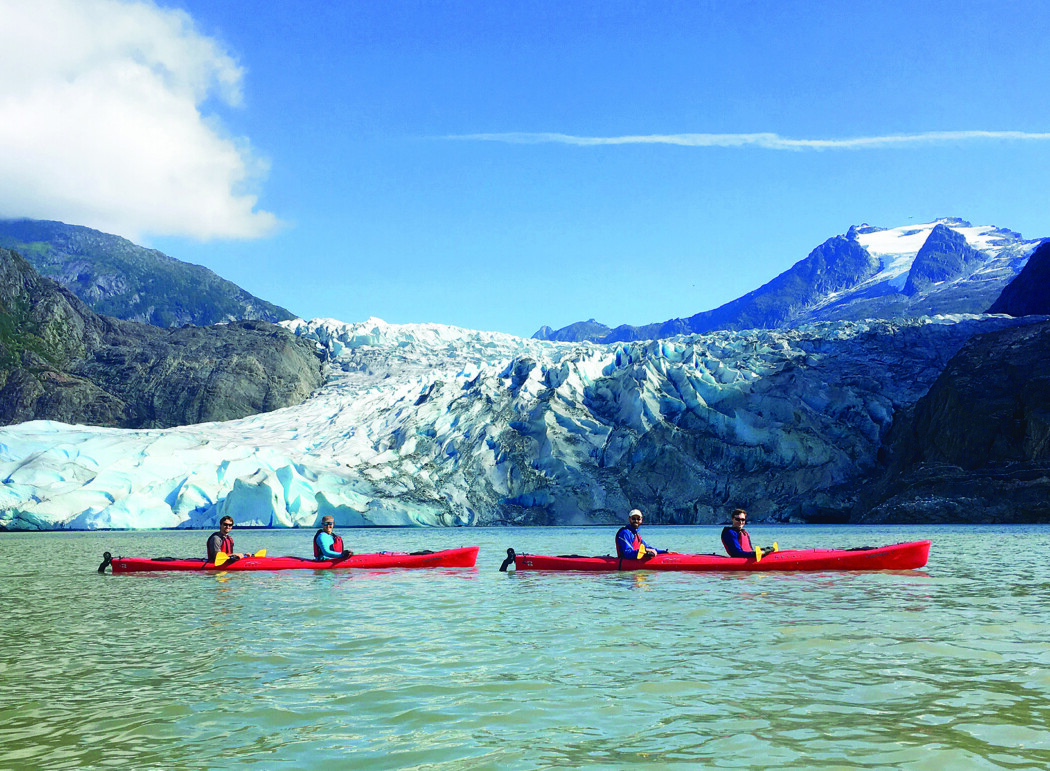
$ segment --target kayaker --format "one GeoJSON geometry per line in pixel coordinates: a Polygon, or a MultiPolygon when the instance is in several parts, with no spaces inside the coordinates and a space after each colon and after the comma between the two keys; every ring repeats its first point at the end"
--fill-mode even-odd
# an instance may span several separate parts
{"type": "Polygon", "coordinates": [[[330,515],[323,515],[321,523],[321,527],[316,533],[313,540],[313,546],[315,559],[320,560],[339,558],[344,558],[352,556],[352,551],[343,549],[343,542],[341,537],[334,533],[334,518],[330,515]]]}
{"type": "Polygon", "coordinates": [[[731,525],[723,528],[721,538],[723,545],[730,557],[756,558],[756,553],[751,544],[749,535],[745,527],[748,515],[744,509],[736,508],[731,513],[731,525]]]}
{"type": "Polygon", "coordinates": [[[628,524],[618,531],[615,539],[617,555],[620,559],[635,559],[648,560],[661,553],[668,553],[668,550],[659,550],[646,543],[637,532],[643,521],[642,512],[638,509],[632,509],[628,517],[628,524]]]}
{"type": "Polygon", "coordinates": [[[219,551],[226,553],[228,557],[242,557],[246,555],[234,552],[234,543],[230,533],[234,526],[234,522],[232,518],[228,516],[221,517],[219,525],[219,530],[210,535],[207,541],[207,562],[214,562],[219,551]]]}

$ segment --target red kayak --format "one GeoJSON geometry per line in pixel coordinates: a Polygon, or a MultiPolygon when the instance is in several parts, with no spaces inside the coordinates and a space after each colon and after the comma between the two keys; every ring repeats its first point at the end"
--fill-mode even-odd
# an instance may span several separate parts
{"type": "Polygon", "coordinates": [[[386,552],[366,554],[355,554],[349,557],[325,560],[319,560],[290,556],[273,557],[265,556],[248,556],[237,559],[230,559],[218,566],[202,559],[112,557],[109,552],[103,554],[104,561],[98,569],[101,574],[109,564],[114,574],[120,573],[170,571],[196,571],[200,572],[231,571],[286,570],[293,569],[326,570],[407,568],[475,567],[479,546],[452,549],[409,553],[399,552],[386,552]]]}
{"type": "Polygon", "coordinates": [[[927,540],[885,546],[854,549],[828,549],[782,550],[763,554],[760,559],[736,558],[713,554],[660,554],[650,560],[640,561],[607,556],[586,557],[577,555],[559,556],[516,554],[513,549],[508,549],[508,556],[500,569],[505,570],[512,564],[519,570],[560,571],[630,571],[641,570],[664,571],[856,571],[917,569],[925,565],[928,559],[931,542],[927,540]]]}

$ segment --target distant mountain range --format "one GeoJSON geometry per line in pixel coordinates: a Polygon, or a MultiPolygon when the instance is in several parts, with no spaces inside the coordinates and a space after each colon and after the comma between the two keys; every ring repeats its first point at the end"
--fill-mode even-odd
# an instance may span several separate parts
{"type": "Polygon", "coordinates": [[[1014,234],[942,221],[910,230],[856,229],[821,246],[795,269],[749,297],[752,311],[764,296],[769,319],[800,317],[785,298],[792,297],[810,314],[875,313],[892,301],[917,309],[966,300],[1003,314],[830,321],[773,329],[729,330],[618,345],[562,344],[435,325],[292,320],[275,327],[260,321],[166,329],[95,315],[67,289],[39,276],[18,253],[0,247],[0,476],[4,481],[0,529],[209,526],[226,513],[242,524],[309,527],[328,512],[342,525],[615,524],[629,508],[642,507],[652,523],[717,525],[732,506],[745,506],[756,520],[803,522],[1050,522],[1050,289],[1050,240],[1026,258],[1027,244],[1014,234]],[[1014,268],[1012,259],[1025,265],[993,304],[983,294],[1014,268]],[[152,429],[119,433],[92,425],[152,429]]]}
{"type": "Polygon", "coordinates": [[[144,248],[118,236],[103,233],[89,228],[52,221],[14,219],[0,221],[0,246],[18,252],[42,275],[66,287],[98,314],[165,327],[174,327],[190,324],[201,326],[237,320],[259,320],[275,322],[296,318],[294,313],[256,297],[204,267],[179,261],[156,250],[144,248]]]}
{"type": "Polygon", "coordinates": [[[624,325],[612,329],[591,319],[556,330],[544,326],[533,337],[539,339],[562,341],[622,342],[710,332],[715,330],[774,329],[822,321],[855,321],[871,318],[891,319],[954,313],[985,313],[1020,270],[1041,239],[1026,240],[1018,233],[994,226],[976,227],[961,219],[947,218],[920,225],[887,228],[859,225],[820,244],[804,259],[763,286],[720,307],[691,316],[637,327],[624,325]]]}

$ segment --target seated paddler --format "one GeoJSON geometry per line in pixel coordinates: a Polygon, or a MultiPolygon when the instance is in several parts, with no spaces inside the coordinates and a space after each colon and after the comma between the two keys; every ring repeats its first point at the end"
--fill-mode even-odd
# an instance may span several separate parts
{"type": "Polygon", "coordinates": [[[619,559],[647,560],[661,553],[668,553],[668,550],[660,550],[647,544],[641,537],[638,530],[643,520],[642,512],[638,509],[632,509],[628,516],[628,524],[618,530],[615,540],[617,555],[619,559]]]}
{"type": "Polygon", "coordinates": [[[314,557],[318,560],[322,560],[348,557],[352,556],[352,551],[344,549],[342,538],[334,532],[334,518],[330,515],[323,515],[321,523],[321,527],[316,533],[313,540],[314,557]]]}
{"type": "Polygon", "coordinates": [[[747,514],[744,509],[736,508],[731,513],[731,525],[723,528],[721,538],[724,547],[730,557],[755,558],[756,553],[750,541],[750,537],[745,527],[747,520],[747,514]]]}
{"type": "Polygon", "coordinates": [[[207,557],[208,562],[214,563],[219,553],[223,553],[229,558],[239,558],[247,555],[234,552],[234,544],[231,532],[234,526],[234,520],[229,515],[221,517],[219,524],[219,530],[209,536],[206,543],[207,557]]]}

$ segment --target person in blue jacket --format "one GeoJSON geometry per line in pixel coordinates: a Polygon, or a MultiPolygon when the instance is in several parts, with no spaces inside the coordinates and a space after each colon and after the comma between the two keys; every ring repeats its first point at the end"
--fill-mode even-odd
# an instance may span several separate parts
{"type": "Polygon", "coordinates": [[[743,509],[737,508],[732,511],[731,516],[732,525],[723,528],[721,538],[724,547],[730,557],[756,558],[756,553],[751,544],[749,535],[745,527],[747,520],[747,512],[743,509]]]}
{"type": "Polygon", "coordinates": [[[351,557],[353,553],[343,548],[343,542],[341,537],[333,532],[334,526],[334,519],[330,514],[322,517],[321,527],[314,536],[313,545],[315,559],[320,560],[351,557]]]}
{"type": "Polygon", "coordinates": [[[635,559],[648,560],[661,553],[668,553],[668,550],[660,550],[647,544],[641,537],[638,532],[643,520],[642,512],[638,509],[632,509],[628,517],[628,524],[618,531],[615,539],[617,555],[620,559],[635,559]]]}

